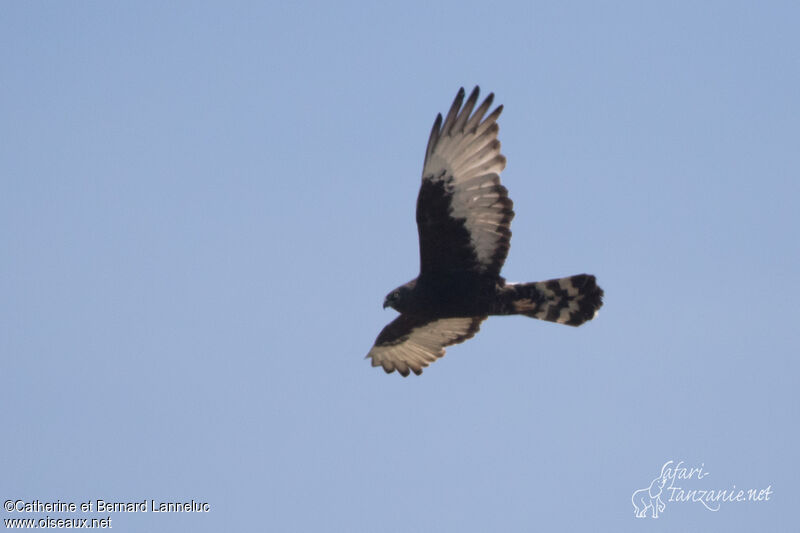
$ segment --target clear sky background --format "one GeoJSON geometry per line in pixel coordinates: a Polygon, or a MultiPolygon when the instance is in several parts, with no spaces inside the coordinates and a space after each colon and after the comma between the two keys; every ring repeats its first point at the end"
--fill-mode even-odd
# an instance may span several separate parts
{"type": "MultiPolygon", "coordinates": [[[[800,10],[795,2],[327,2],[4,2],[0,8],[0,400],[3,406],[0,494],[3,500],[204,501],[212,507],[208,514],[113,514],[114,531],[797,531],[799,422],[798,357],[800,142],[800,10]],[[427,136],[436,113],[446,111],[459,88],[478,84],[505,105],[499,132],[508,164],[501,177],[515,203],[512,248],[503,274],[511,281],[533,281],[583,272],[596,274],[607,302],[596,320],[577,329],[520,317],[490,318],[472,341],[453,347],[420,377],[401,378],[370,367],[364,356],[394,312],[380,308],[386,292],[417,275],[418,253],[414,211],[427,136]],[[668,502],[660,519],[635,519],[630,496],[653,481],[667,460],[703,467],[709,476],[685,484],[698,489],[773,488],[768,502],[727,503],[714,513],[695,503],[668,502]]],[[[105,513],[3,513],[2,517],[107,517],[105,513]]]]}

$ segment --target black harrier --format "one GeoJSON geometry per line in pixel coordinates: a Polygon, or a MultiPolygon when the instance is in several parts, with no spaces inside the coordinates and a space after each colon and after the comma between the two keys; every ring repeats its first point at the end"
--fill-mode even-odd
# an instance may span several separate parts
{"type": "Polygon", "coordinates": [[[510,223],[514,216],[513,204],[499,178],[507,160],[500,152],[497,120],[502,110],[501,105],[484,118],[493,100],[493,93],[473,112],[480,90],[476,86],[462,108],[465,92],[460,89],[445,119],[439,114],[434,123],[427,147],[416,211],[420,248],[420,272],[417,278],[397,288],[387,295],[384,304],[402,313],[381,331],[368,355],[374,366],[382,366],[387,373],[396,370],[405,377],[412,371],[419,376],[424,367],[445,354],[444,347],[465,341],[475,335],[481,323],[489,315],[521,315],[569,325],[577,326],[593,318],[602,304],[603,290],[597,286],[594,275],[582,274],[546,281],[527,283],[508,283],[499,275],[510,246],[510,223]]]}

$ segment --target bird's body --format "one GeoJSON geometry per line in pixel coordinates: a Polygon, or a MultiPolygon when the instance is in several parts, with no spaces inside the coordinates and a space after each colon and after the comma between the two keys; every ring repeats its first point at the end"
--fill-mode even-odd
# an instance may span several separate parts
{"type": "Polygon", "coordinates": [[[405,297],[393,304],[393,308],[402,313],[408,313],[420,316],[439,317],[472,316],[494,314],[488,304],[501,289],[497,279],[469,272],[459,272],[448,275],[423,275],[403,286],[410,289],[405,297]]]}
{"type": "Polygon", "coordinates": [[[382,366],[387,373],[397,370],[405,377],[412,371],[419,375],[425,366],[444,354],[444,347],[471,338],[487,316],[518,314],[570,325],[579,325],[593,317],[602,304],[603,291],[596,285],[594,276],[584,274],[540,282],[513,284],[506,283],[500,272],[510,246],[510,223],[514,215],[512,202],[499,179],[499,173],[505,166],[505,157],[500,154],[497,119],[503,109],[501,105],[484,118],[494,98],[491,93],[473,114],[479,91],[476,86],[462,109],[464,90],[460,90],[446,118],[437,117],[429,138],[416,212],[420,246],[420,275],[387,295],[384,303],[402,314],[383,329],[369,353],[373,366],[382,366]]]}

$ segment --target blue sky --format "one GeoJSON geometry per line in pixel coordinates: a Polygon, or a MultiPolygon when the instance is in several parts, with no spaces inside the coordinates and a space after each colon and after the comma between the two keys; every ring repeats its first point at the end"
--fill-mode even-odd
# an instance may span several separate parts
{"type": "MultiPolygon", "coordinates": [[[[205,501],[210,513],[114,513],[112,526],[123,531],[791,531],[798,497],[797,301],[800,108],[800,9],[793,2],[506,2],[308,3],[14,2],[0,7],[0,349],[4,416],[0,493],[5,501],[205,501]],[[509,164],[501,177],[515,203],[512,246],[503,274],[511,281],[533,281],[583,272],[595,273],[607,299],[598,319],[577,329],[516,317],[491,318],[472,341],[453,347],[420,377],[386,375],[362,359],[394,311],[380,309],[385,293],[415,276],[418,263],[414,208],[427,136],[436,113],[446,111],[459,87],[477,85],[505,105],[499,135],[509,164]],[[687,489],[773,488],[770,501],[726,503],[714,513],[695,502],[668,501],[659,519],[633,517],[632,493],[650,484],[667,461],[705,468],[707,477],[682,481],[687,489]]],[[[104,514],[76,512],[52,517],[104,518],[104,514]]],[[[48,515],[3,511],[3,519],[48,515]]]]}

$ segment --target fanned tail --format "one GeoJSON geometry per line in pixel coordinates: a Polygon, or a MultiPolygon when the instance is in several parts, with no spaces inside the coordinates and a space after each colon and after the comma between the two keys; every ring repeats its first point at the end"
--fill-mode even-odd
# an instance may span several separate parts
{"type": "Polygon", "coordinates": [[[603,290],[597,285],[595,275],[579,274],[574,276],[538,282],[513,284],[507,285],[500,299],[499,314],[519,314],[543,320],[576,326],[594,318],[602,304],[603,290]]]}

